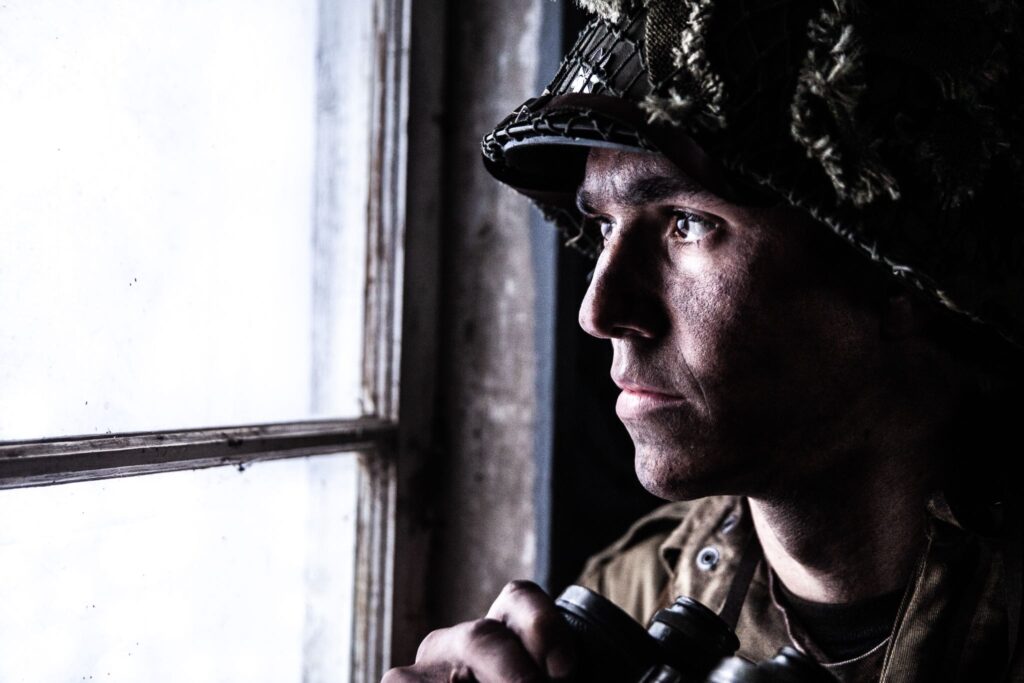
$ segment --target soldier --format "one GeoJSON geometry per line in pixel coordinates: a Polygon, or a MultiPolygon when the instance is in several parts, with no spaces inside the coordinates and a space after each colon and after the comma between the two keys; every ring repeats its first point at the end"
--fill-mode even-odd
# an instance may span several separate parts
{"type": "MultiPolygon", "coordinates": [[[[589,562],[580,581],[609,597],[642,622],[681,593],[735,617],[742,655],[759,661],[788,643],[813,656],[842,681],[1024,680],[1020,644],[1021,522],[1001,451],[1012,444],[1012,393],[1019,381],[1024,323],[1022,180],[1021,20],[1016,3],[691,0],[587,0],[595,14],[544,93],[517,109],[483,140],[485,163],[493,175],[534,200],[574,246],[597,260],[579,316],[582,328],[613,346],[612,377],[622,391],[616,408],[636,446],[636,471],[645,488],[673,502],[637,523],[623,539],[589,562]]],[[[509,681],[557,679],[571,675],[576,654],[550,597],[528,582],[513,582],[500,594],[486,618],[434,632],[422,643],[416,665],[388,672],[392,681],[509,681]]]]}

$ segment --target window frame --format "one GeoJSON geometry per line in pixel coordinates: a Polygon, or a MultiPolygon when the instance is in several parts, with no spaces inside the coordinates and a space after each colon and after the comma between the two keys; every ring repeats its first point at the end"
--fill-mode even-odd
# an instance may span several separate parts
{"type": "MultiPolygon", "coordinates": [[[[403,302],[407,293],[413,306],[430,305],[436,295],[436,254],[428,252],[411,265],[413,283],[406,279],[406,189],[414,186],[420,202],[438,184],[435,176],[423,172],[419,186],[411,181],[407,163],[410,120],[410,24],[414,8],[411,0],[373,0],[374,28],[367,46],[373,56],[370,154],[365,293],[362,416],[356,418],[292,421],[205,428],[57,437],[0,442],[0,490],[71,483],[211,467],[234,466],[243,471],[252,462],[355,452],[360,460],[351,681],[377,681],[391,664],[393,633],[402,633],[417,618],[394,617],[395,585],[402,586],[402,598],[415,605],[424,573],[411,559],[423,546],[411,537],[409,520],[419,516],[410,503],[410,478],[398,474],[419,469],[426,451],[415,446],[430,430],[429,408],[419,409],[399,392],[400,377],[405,396],[431,395],[433,372],[407,368],[433,362],[433,323],[417,331],[415,348],[404,348],[403,302]],[[399,420],[400,397],[410,418],[399,420]],[[395,581],[396,564],[403,576],[395,581]],[[408,544],[400,536],[410,534],[408,544]]],[[[318,80],[329,78],[333,64],[322,32],[318,44],[318,80]]],[[[337,121],[318,103],[320,146],[334,139],[324,131],[337,121]]],[[[316,175],[318,194],[334,194],[333,174],[329,167],[316,175]]],[[[321,3],[321,19],[339,18],[344,8],[321,3]]],[[[443,63],[435,49],[428,62],[435,68],[443,63]]],[[[431,239],[429,225],[417,239],[431,239]]]]}

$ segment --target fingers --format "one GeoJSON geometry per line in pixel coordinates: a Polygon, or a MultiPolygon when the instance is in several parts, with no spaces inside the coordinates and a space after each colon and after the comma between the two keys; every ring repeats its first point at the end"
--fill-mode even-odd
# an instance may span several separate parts
{"type": "Polygon", "coordinates": [[[438,678],[433,679],[422,676],[416,674],[412,667],[405,667],[390,670],[386,672],[381,680],[381,683],[419,683],[423,681],[435,680],[440,681],[444,679],[438,678]]]}
{"type": "Polygon", "coordinates": [[[574,664],[574,651],[571,632],[567,624],[558,611],[551,597],[535,584],[528,581],[513,581],[506,585],[490,608],[487,617],[501,622],[518,637],[526,651],[538,668],[554,679],[566,678],[572,671],[574,664]]]}
{"type": "Polygon", "coordinates": [[[386,683],[448,683],[452,681],[477,681],[481,683],[539,683],[546,678],[531,658],[516,635],[501,622],[491,619],[481,619],[432,632],[421,642],[414,666],[391,671],[385,677],[386,683]]]}
{"type": "Polygon", "coordinates": [[[538,683],[552,679],[565,679],[574,669],[574,653],[572,633],[550,597],[531,581],[515,581],[507,584],[491,607],[486,618],[435,631],[428,635],[420,645],[414,665],[389,671],[381,683],[538,683]]]}
{"type": "Polygon", "coordinates": [[[473,680],[471,673],[463,667],[446,664],[436,664],[434,665],[418,665],[393,669],[387,672],[382,679],[381,683],[453,683],[473,680]]]}

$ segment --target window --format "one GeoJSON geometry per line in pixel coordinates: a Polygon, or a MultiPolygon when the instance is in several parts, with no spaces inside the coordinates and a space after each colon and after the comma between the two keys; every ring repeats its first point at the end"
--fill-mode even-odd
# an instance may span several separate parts
{"type": "Polygon", "coordinates": [[[395,515],[403,245],[408,6],[401,0],[321,0],[92,2],[37,0],[5,4],[0,25],[0,245],[0,605],[0,680],[376,681],[388,658],[395,515]]]}

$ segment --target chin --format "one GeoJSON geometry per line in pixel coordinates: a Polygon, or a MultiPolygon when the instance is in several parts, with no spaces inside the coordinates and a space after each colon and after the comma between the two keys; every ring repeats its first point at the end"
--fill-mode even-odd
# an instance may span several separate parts
{"type": "Polygon", "coordinates": [[[756,477],[757,463],[741,457],[732,449],[723,447],[716,442],[696,441],[683,444],[677,439],[634,439],[635,451],[635,472],[642,486],[655,496],[672,501],[696,499],[714,495],[743,495],[749,492],[751,475],[756,477]],[[664,448],[665,443],[672,444],[671,448],[664,448]]]}
{"type": "Polygon", "coordinates": [[[719,493],[712,481],[717,479],[716,472],[727,459],[719,457],[721,449],[716,447],[717,440],[706,424],[701,422],[694,413],[685,411],[654,411],[640,419],[622,420],[635,448],[634,468],[639,481],[646,490],[657,497],[671,501],[696,499],[719,493]]]}
{"type": "Polygon", "coordinates": [[[652,453],[637,447],[635,459],[635,472],[642,486],[653,495],[669,501],[690,500],[720,493],[708,480],[707,474],[694,467],[693,458],[684,454],[659,452],[652,453]]]}

